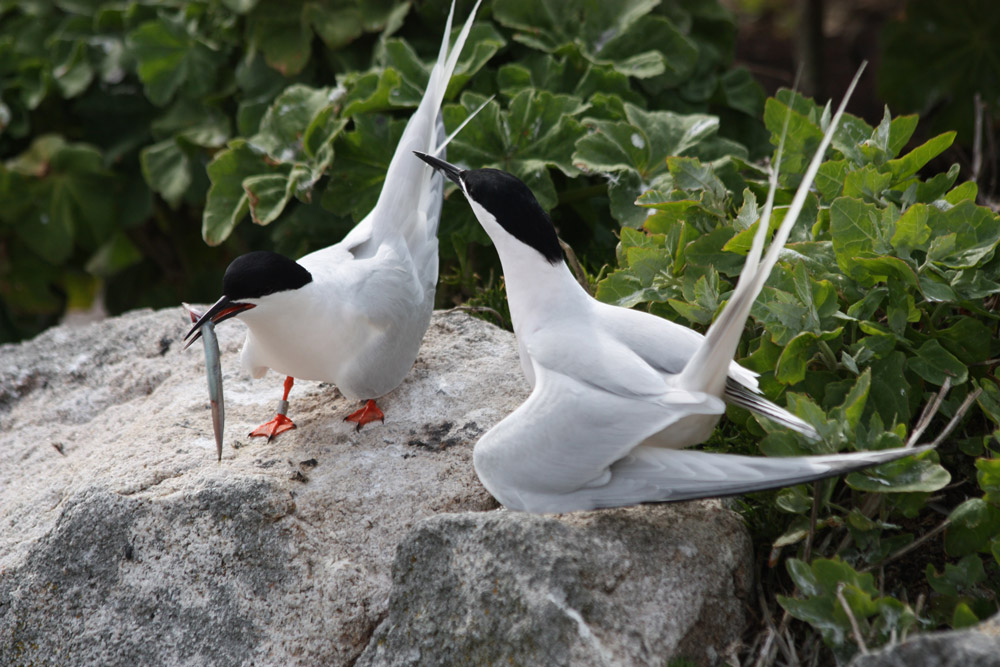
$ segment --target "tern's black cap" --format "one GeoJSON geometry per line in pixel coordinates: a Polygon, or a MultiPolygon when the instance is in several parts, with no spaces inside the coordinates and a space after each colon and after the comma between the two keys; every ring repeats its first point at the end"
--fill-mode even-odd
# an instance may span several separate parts
{"type": "Polygon", "coordinates": [[[313,280],[310,272],[296,262],[280,254],[268,251],[254,251],[237,257],[226,270],[223,281],[223,293],[233,301],[250,298],[258,298],[274,293],[301,288],[313,280]]]}
{"type": "Polygon", "coordinates": [[[515,176],[507,172],[490,168],[465,171],[461,177],[469,197],[481,205],[495,217],[500,225],[517,239],[537,250],[551,263],[555,264],[563,259],[561,247],[551,220],[539,204],[528,186],[515,176]]]}

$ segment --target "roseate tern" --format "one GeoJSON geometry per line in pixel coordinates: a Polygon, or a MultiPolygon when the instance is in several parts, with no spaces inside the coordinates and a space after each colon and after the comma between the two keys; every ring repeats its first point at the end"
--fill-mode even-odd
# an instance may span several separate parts
{"type": "Polygon", "coordinates": [[[831,122],[767,254],[761,259],[777,181],[777,162],[771,176],[771,188],[746,263],[730,299],[705,335],[647,313],[601,303],[587,294],[564,263],[555,228],[526,185],[511,174],[493,169],[465,170],[429,155],[416,154],[458,184],[499,253],[523,371],[533,391],[527,400],[480,439],[474,449],[474,466],[485,487],[507,508],[535,512],[559,512],[730,495],[796,484],[831,476],[924,451],[918,448],[781,458],[746,456],[681,450],[707,439],[724,411],[724,400],[750,409],[815,439],[813,427],[759,395],[755,374],[732,361],[751,306],[777,260],[861,71],[831,122]]]}
{"type": "Polygon", "coordinates": [[[187,335],[188,345],[199,337],[203,326],[236,317],[247,325],[247,335],[241,354],[242,365],[257,379],[270,368],[287,377],[276,417],[249,434],[271,438],[295,426],[286,415],[288,396],[295,378],[331,382],[349,399],[365,399],[365,406],[345,418],[360,426],[384,418],[374,400],[395,389],[412,367],[432,313],[438,270],[437,228],[442,204],[443,176],[411,158],[410,151],[440,152],[447,143],[439,109],[478,8],[477,3],[450,50],[449,45],[455,3],[451,5],[439,53],[420,104],[409,120],[391,160],[377,204],[339,243],[311,253],[296,261],[273,252],[259,251],[239,256],[228,267],[223,280],[223,295],[194,325],[187,335]]]}

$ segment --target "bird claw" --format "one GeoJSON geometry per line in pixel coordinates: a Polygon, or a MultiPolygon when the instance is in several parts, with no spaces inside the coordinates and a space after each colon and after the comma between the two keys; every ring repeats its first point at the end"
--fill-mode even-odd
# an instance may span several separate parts
{"type": "Polygon", "coordinates": [[[249,435],[249,437],[267,437],[268,443],[276,436],[286,431],[296,428],[295,424],[285,415],[281,413],[277,413],[274,419],[254,429],[249,435]]]}
{"type": "Polygon", "coordinates": [[[375,400],[368,400],[362,408],[347,416],[344,421],[353,422],[357,423],[356,431],[359,432],[362,426],[379,419],[384,425],[384,415],[380,409],[376,405],[375,400]]]}

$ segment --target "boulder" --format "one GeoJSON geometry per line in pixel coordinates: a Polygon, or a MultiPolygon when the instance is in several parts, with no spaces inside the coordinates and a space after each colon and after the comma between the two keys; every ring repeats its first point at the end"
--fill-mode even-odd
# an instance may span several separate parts
{"type": "Polygon", "coordinates": [[[884,648],[866,655],[858,656],[850,663],[850,667],[996,667],[1000,662],[1000,613],[972,628],[918,635],[898,644],[884,648]]]}
{"type": "MultiPolygon", "coordinates": [[[[436,313],[414,368],[399,388],[379,401],[387,421],[357,430],[342,419],[359,406],[325,383],[296,382],[289,414],[299,427],[269,443],[245,434],[274,414],[284,379],[274,374],[252,381],[238,365],[244,327],[231,321],[218,327],[227,407],[223,462],[216,461],[201,344],[180,351],[187,320],[178,309],[139,311],[81,327],[57,327],[22,345],[0,345],[0,664],[215,665],[333,665],[390,663],[415,650],[429,659],[458,653],[468,632],[520,641],[529,626],[546,627],[536,654],[570,662],[589,646],[616,664],[666,662],[673,651],[710,663],[743,628],[739,600],[746,588],[748,542],[735,516],[710,502],[541,518],[501,511],[472,471],[471,451],[479,437],[527,396],[513,335],[460,313],[436,313]],[[489,624],[407,617],[405,604],[432,606],[434,596],[452,598],[451,614],[504,614],[489,624]],[[496,578],[496,588],[482,589],[483,576],[496,578]],[[426,645],[433,640],[448,648],[433,654],[426,645]],[[419,579],[421,571],[441,576],[419,579]]],[[[507,659],[510,649],[497,641],[476,650],[487,662],[507,659]]]]}
{"type": "Polygon", "coordinates": [[[709,666],[734,656],[745,622],[744,606],[753,581],[749,539],[740,518],[714,502],[577,513],[555,517],[506,512],[444,514],[421,522],[402,542],[396,556],[388,614],[357,665],[536,665],[559,666],[666,665],[679,656],[709,666]]]}

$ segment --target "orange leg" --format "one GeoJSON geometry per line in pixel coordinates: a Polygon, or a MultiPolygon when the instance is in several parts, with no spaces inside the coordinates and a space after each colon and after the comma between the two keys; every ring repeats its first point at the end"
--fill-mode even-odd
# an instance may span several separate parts
{"type": "Polygon", "coordinates": [[[283,397],[279,403],[278,409],[275,418],[253,430],[249,435],[251,437],[267,437],[269,442],[276,436],[284,432],[295,428],[295,425],[285,414],[288,408],[288,397],[294,382],[293,376],[287,376],[284,385],[284,392],[283,397]]]}
{"type": "Polygon", "coordinates": [[[360,431],[362,426],[376,420],[381,420],[384,424],[384,415],[380,409],[376,405],[375,400],[368,400],[363,407],[346,417],[344,421],[354,422],[357,424],[356,431],[360,431]]]}

